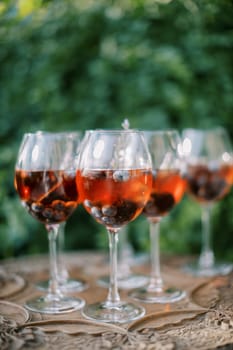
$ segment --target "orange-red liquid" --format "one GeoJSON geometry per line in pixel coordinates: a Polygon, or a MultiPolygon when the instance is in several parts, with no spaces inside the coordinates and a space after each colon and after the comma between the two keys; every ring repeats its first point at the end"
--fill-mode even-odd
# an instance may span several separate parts
{"type": "Polygon", "coordinates": [[[147,203],[143,211],[144,215],[151,219],[158,219],[167,214],[182,198],[185,191],[186,185],[185,180],[181,176],[179,170],[157,170],[153,178],[152,189],[149,201],[147,203]]]}
{"type": "Polygon", "coordinates": [[[217,201],[223,198],[229,191],[233,182],[233,167],[230,165],[222,165],[215,169],[211,169],[204,165],[189,165],[187,169],[187,173],[186,177],[187,181],[187,190],[198,202],[205,203],[217,201]]]}
{"type": "Polygon", "coordinates": [[[54,224],[66,221],[69,216],[73,213],[78,204],[78,194],[76,186],[75,172],[55,171],[30,171],[16,170],[14,184],[23,204],[30,214],[38,220],[46,224],[54,224]]]}
{"type": "Polygon", "coordinates": [[[94,217],[96,221],[111,229],[119,228],[136,218],[140,214],[150,195],[152,180],[152,173],[147,171],[138,169],[136,170],[104,170],[86,171],[82,173],[79,170],[76,177],[78,190],[80,195],[80,200],[83,204],[86,210],[94,217]]]}

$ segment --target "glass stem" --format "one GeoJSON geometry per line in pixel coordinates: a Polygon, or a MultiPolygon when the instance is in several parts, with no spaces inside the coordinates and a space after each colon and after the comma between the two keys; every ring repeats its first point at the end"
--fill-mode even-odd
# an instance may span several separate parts
{"type": "Polygon", "coordinates": [[[200,267],[205,269],[207,268],[211,268],[214,264],[214,255],[212,247],[211,236],[210,218],[211,214],[211,206],[209,205],[203,205],[202,208],[202,231],[203,229],[202,236],[202,246],[201,253],[199,259],[199,265],[200,267]]]}
{"type": "Polygon", "coordinates": [[[148,286],[148,290],[151,291],[157,292],[159,293],[163,291],[163,281],[161,277],[160,260],[160,252],[159,241],[160,227],[160,223],[158,222],[155,223],[150,221],[150,236],[151,252],[150,250],[151,258],[151,274],[150,281],[148,286]]]}
{"type": "Polygon", "coordinates": [[[120,301],[120,297],[118,292],[117,279],[117,252],[118,234],[114,231],[108,230],[109,243],[110,261],[110,282],[108,295],[106,303],[108,307],[115,307],[119,306],[120,301]]]}
{"type": "Polygon", "coordinates": [[[62,294],[59,288],[58,273],[58,265],[57,244],[57,238],[59,229],[59,225],[57,224],[55,225],[46,225],[47,231],[48,231],[49,245],[49,249],[50,269],[50,274],[49,291],[47,297],[47,298],[51,300],[55,300],[59,299],[62,295],[62,294]]]}
{"type": "Polygon", "coordinates": [[[118,278],[123,278],[129,276],[130,276],[131,272],[130,263],[131,263],[130,259],[132,255],[132,250],[129,243],[128,242],[127,236],[128,232],[127,231],[127,227],[123,227],[120,232],[120,236],[118,236],[118,257],[119,261],[118,266],[118,278]]]}
{"type": "Polygon", "coordinates": [[[65,284],[67,281],[69,276],[64,261],[64,255],[63,257],[64,252],[64,248],[65,244],[64,245],[65,239],[64,237],[65,233],[65,222],[64,222],[59,225],[58,244],[58,264],[59,268],[58,275],[58,279],[60,284],[65,284]]]}

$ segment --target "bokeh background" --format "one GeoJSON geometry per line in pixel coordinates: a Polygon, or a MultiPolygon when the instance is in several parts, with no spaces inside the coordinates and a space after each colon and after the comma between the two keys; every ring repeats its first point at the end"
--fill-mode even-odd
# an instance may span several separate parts
{"type": "MultiPolygon", "coordinates": [[[[22,0],[14,1],[0,1],[0,218],[0,258],[47,252],[47,239],[44,227],[30,216],[21,205],[13,185],[15,160],[23,133],[39,130],[58,131],[103,128],[119,128],[124,118],[128,118],[131,127],[147,129],[177,128],[180,132],[185,127],[207,128],[220,125],[226,128],[233,142],[233,2],[229,0],[59,0],[22,0]]],[[[200,207],[186,196],[183,200],[162,223],[161,248],[164,253],[185,254],[199,254],[201,240],[200,207]]],[[[107,237],[105,229],[98,224],[80,206],[66,224],[66,250],[97,249],[107,249],[107,237]]],[[[214,249],[218,257],[233,261],[233,190],[215,206],[212,221],[214,249]]],[[[128,228],[129,238],[135,251],[144,252],[149,250],[148,226],[144,217],[138,217],[128,228]]]]}

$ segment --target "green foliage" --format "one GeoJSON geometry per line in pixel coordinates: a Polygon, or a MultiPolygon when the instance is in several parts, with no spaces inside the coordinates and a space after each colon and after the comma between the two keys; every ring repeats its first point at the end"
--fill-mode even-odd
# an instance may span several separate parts
{"type": "MultiPolygon", "coordinates": [[[[2,205],[0,211],[0,257],[47,250],[47,242],[43,227],[29,216],[21,207],[13,186],[14,164],[20,141],[24,132],[42,129],[51,131],[120,127],[122,120],[127,116],[132,127],[147,129],[198,127],[225,126],[233,139],[233,123],[232,114],[233,106],[232,53],[233,43],[232,26],[233,4],[227,0],[176,0],[170,1],[148,0],[88,1],[66,0],[60,1],[34,1],[30,9],[22,9],[17,1],[8,1],[0,10],[0,138],[1,142],[0,163],[0,194],[2,205]]],[[[166,231],[161,243],[164,249],[182,253],[199,251],[200,242],[198,218],[200,213],[198,206],[185,199],[164,223],[162,230],[166,231]]],[[[69,249],[80,249],[104,246],[103,229],[97,224],[79,207],[67,225],[67,244],[69,249]]],[[[214,217],[214,229],[217,253],[225,252],[229,258],[233,258],[233,227],[231,215],[233,207],[232,194],[218,204],[218,212],[214,217]],[[224,219],[224,230],[220,229],[224,219]]],[[[148,240],[141,235],[141,230],[147,227],[144,221],[139,218],[132,224],[131,235],[135,249],[147,249],[148,240]]]]}

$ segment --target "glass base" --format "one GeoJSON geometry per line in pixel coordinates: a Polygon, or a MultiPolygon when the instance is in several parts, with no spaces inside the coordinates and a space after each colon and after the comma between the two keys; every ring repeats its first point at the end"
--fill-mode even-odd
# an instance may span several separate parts
{"type": "Polygon", "coordinates": [[[54,299],[44,296],[46,297],[41,297],[30,300],[25,303],[25,307],[29,310],[35,312],[43,313],[48,314],[58,314],[72,312],[72,311],[81,309],[85,304],[84,300],[80,298],[73,298],[65,296],[61,296],[60,298],[54,299]]]}
{"type": "MultiPolygon", "coordinates": [[[[122,276],[118,277],[117,283],[120,290],[121,289],[132,289],[141,287],[145,286],[148,282],[148,277],[143,275],[135,274],[128,274],[130,275],[122,276]]],[[[97,282],[100,286],[108,288],[109,286],[109,276],[102,276],[104,277],[100,277],[97,282]]]]}
{"type": "Polygon", "coordinates": [[[144,289],[140,289],[132,291],[129,295],[131,297],[141,302],[148,303],[162,303],[160,304],[167,303],[171,303],[176,302],[186,297],[186,292],[175,288],[171,288],[163,289],[164,290],[160,292],[147,288],[142,288],[144,289]]]}
{"type": "Polygon", "coordinates": [[[233,265],[229,263],[214,263],[214,265],[209,267],[201,267],[199,263],[197,261],[196,263],[192,263],[187,265],[183,268],[184,272],[186,272],[193,275],[193,276],[206,277],[211,277],[219,275],[226,275],[232,271],[233,267],[233,265]]]}
{"type": "MultiPolygon", "coordinates": [[[[78,279],[69,279],[64,282],[59,284],[59,288],[62,292],[66,293],[79,292],[86,290],[88,286],[86,282],[84,280],[78,279]]],[[[44,291],[48,291],[49,287],[49,280],[44,280],[46,281],[41,281],[36,283],[36,288],[39,290],[44,291]]]]}
{"type": "Polygon", "coordinates": [[[141,306],[136,305],[132,303],[123,302],[119,302],[118,304],[114,306],[105,301],[101,303],[97,303],[84,306],[86,307],[82,311],[83,316],[88,319],[108,323],[126,323],[143,317],[145,313],[145,309],[141,306]]]}

